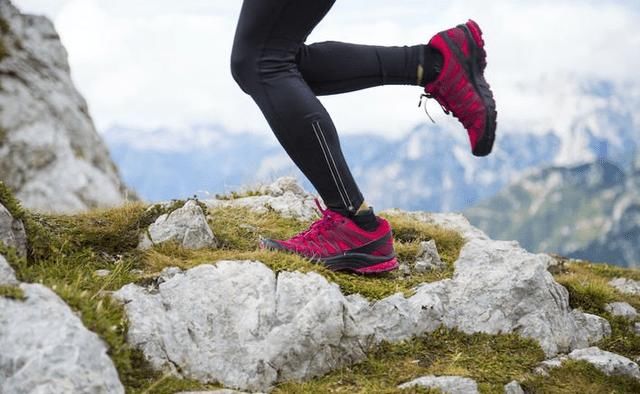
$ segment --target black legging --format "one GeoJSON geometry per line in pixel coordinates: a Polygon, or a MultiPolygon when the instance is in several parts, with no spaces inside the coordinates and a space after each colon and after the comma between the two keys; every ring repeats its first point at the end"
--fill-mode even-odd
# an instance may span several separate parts
{"type": "Polygon", "coordinates": [[[244,0],[236,31],[231,59],[231,69],[234,78],[242,89],[253,98],[262,111],[283,148],[317,190],[328,208],[348,215],[354,213],[364,200],[343,156],[335,127],[328,113],[316,96],[342,93],[380,85],[418,85],[417,69],[422,60],[424,46],[402,47],[386,47],[359,45],[336,42],[326,42],[304,45],[306,38],[334,4],[335,0],[244,0]]]}

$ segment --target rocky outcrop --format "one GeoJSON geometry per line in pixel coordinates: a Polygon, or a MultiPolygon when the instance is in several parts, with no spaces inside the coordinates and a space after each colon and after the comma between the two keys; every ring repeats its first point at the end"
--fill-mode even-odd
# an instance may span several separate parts
{"type": "Polygon", "coordinates": [[[217,241],[209,225],[202,209],[195,200],[188,200],[184,206],[166,214],[161,215],[155,222],[151,224],[147,230],[142,236],[138,248],[144,250],[162,242],[173,241],[188,249],[213,248],[217,247],[217,241]]]}
{"type": "Polygon", "coordinates": [[[8,0],[0,0],[0,18],[3,26],[0,39],[4,54],[0,59],[0,177],[15,193],[24,206],[32,209],[50,211],[77,211],[92,207],[117,205],[124,201],[125,188],[102,140],[95,129],[86,102],[73,85],[67,60],[67,54],[52,23],[46,17],[21,14],[8,0]]]}
{"type": "Polygon", "coordinates": [[[245,207],[259,213],[263,213],[273,210],[285,217],[297,218],[303,220],[309,220],[314,218],[318,215],[314,201],[315,196],[303,190],[297,183],[294,177],[283,177],[268,185],[263,185],[257,188],[257,195],[230,199],[211,199],[202,201],[209,207],[213,209],[221,207],[245,207]]]}
{"type": "Polygon", "coordinates": [[[456,376],[435,376],[431,375],[418,378],[397,387],[401,389],[408,389],[417,387],[432,388],[438,389],[445,394],[475,394],[479,393],[477,384],[473,379],[456,376]]]}
{"type": "MultiPolygon", "coordinates": [[[[51,290],[39,284],[18,284],[26,299],[16,300],[0,296],[0,367],[0,393],[60,393],[64,392],[85,393],[125,393],[116,370],[107,353],[106,347],[97,335],[86,329],[80,320],[62,300],[51,290]]],[[[13,271],[3,266],[3,259],[0,255],[0,284],[17,284],[13,271]]]]}
{"type": "MultiPolygon", "coordinates": [[[[203,381],[219,381],[227,386],[241,389],[266,390],[278,381],[307,379],[360,360],[371,347],[382,341],[398,341],[433,330],[442,324],[468,333],[483,332],[493,334],[514,332],[536,340],[548,356],[585,347],[611,333],[607,320],[569,308],[568,291],[553,280],[547,268],[553,263],[548,255],[528,253],[515,242],[494,241],[468,223],[462,215],[429,213],[409,213],[422,221],[458,231],[465,237],[466,242],[455,265],[454,278],[419,286],[411,298],[397,294],[372,303],[358,295],[344,296],[338,287],[315,273],[282,272],[277,275],[259,261],[226,261],[202,265],[183,272],[176,268],[165,270],[157,286],[147,288],[131,283],[114,294],[124,305],[130,322],[129,341],[141,349],[154,366],[203,381]]],[[[233,204],[257,207],[256,196],[234,199],[233,204]]],[[[303,197],[292,195],[303,207],[303,197]]]]}
{"type": "Polygon", "coordinates": [[[130,321],[129,341],[140,348],[155,367],[169,369],[176,367],[186,376],[207,382],[218,381],[230,387],[254,390],[265,390],[278,381],[303,379],[324,374],[336,368],[361,360],[369,348],[382,340],[397,340],[435,329],[439,324],[441,310],[435,298],[425,295],[408,299],[396,296],[371,304],[360,296],[344,296],[338,287],[316,273],[281,272],[278,276],[262,263],[249,261],[223,261],[214,266],[202,265],[186,271],[164,276],[165,280],[153,292],[131,283],[115,293],[115,297],[123,301],[130,321]]]}

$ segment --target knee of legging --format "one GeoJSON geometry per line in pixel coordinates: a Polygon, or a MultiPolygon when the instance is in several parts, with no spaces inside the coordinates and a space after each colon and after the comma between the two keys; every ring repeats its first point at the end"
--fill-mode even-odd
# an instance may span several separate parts
{"type": "Polygon", "coordinates": [[[231,73],[234,79],[241,89],[250,95],[252,88],[259,80],[259,74],[257,66],[259,60],[257,56],[247,51],[233,49],[230,61],[231,73]]]}

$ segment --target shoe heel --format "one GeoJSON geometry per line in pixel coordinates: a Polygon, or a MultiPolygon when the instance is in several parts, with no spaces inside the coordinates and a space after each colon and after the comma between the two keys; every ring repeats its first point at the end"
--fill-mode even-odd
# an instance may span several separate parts
{"type": "Polygon", "coordinates": [[[398,267],[398,263],[395,257],[389,260],[375,265],[357,269],[353,270],[360,274],[375,274],[387,272],[394,270],[398,267]]]}
{"type": "Polygon", "coordinates": [[[477,44],[480,48],[484,48],[485,43],[482,37],[483,33],[478,24],[474,21],[470,19],[469,19],[467,23],[466,24],[467,27],[470,31],[472,35],[477,44]]]}

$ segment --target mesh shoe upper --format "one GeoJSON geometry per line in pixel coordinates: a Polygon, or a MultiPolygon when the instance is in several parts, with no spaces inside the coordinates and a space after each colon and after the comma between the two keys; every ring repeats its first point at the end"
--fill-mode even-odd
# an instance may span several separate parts
{"type": "Polygon", "coordinates": [[[261,246],[292,251],[310,258],[320,260],[350,253],[360,253],[375,256],[387,256],[391,258],[395,256],[390,225],[384,218],[377,217],[379,223],[377,229],[371,232],[361,229],[353,221],[337,212],[327,209],[323,209],[316,198],[316,203],[322,215],[320,219],[315,222],[306,230],[301,232],[287,240],[262,240],[261,246]]]}
{"type": "Polygon", "coordinates": [[[493,143],[496,125],[496,117],[495,104],[491,90],[483,75],[486,64],[486,55],[480,29],[475,22],[470,21],[466,24],[438,33],[430,40],[429,45],[439,50],[443,57],[443,66],[436,80],[426,85],[425,90],[427,97],[435,98],[447,113],[451,113],[460,120],[467,131],[474,155],[483,156],[490,153],[493,143]]]}

